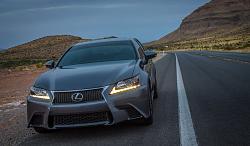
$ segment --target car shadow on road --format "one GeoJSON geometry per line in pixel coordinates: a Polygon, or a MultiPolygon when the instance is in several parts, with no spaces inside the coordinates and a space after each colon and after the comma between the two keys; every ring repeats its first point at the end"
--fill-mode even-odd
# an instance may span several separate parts
{"type": "Polygon", "coordinates": [[[93,145],[108,144],[112,144],[112,142],[117,143],[123,138],[126,137],[131,137],[131,139],[136,138],[133,136],[140,135],[149,129],[145,127],[147,127],[134,122],[124,122],[122,123],[117,124],[110,126],[95,126],[89,127],[71,128],[54,130],[48,133],[44,134],[37,134],[24,140],[24,142],[20,144],[23,145],[54,145],[67,144],[71,145],[72,143],[71,142],[82,144],[93,145]]]}

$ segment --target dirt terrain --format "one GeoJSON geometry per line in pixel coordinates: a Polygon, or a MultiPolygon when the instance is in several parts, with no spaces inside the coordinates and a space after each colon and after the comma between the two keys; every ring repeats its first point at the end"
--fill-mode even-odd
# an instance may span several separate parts
{"type": "Polygon", "coordinates": [[[28,94],[30,86],[31,86],[35,78],[40,74],[46,70],[42,67],[41,69],[20,71],[4,70],[0,70],[0,125],[0,131],[1,135],[0,140],[0,145],[4,146],[7,145],[18,145],[26,137],[36,134],[32,129],[28,129],[26,125],[26,103],[25,99],[27,94],[28,94]]]}

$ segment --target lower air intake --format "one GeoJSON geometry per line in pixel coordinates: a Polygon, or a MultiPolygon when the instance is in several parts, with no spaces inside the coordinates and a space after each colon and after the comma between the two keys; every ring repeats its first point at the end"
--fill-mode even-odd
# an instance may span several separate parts
{"type": "Polygon", "coordinates": [[[95,113],[91,113],[79,114],[63,115],[57,115],[53,116],[54,124],[55,125],[77,125],[94,123],[101,122],[109,121],[111,119],[110,116],[111,114],[108,112],[99,112],[95,113]]]}

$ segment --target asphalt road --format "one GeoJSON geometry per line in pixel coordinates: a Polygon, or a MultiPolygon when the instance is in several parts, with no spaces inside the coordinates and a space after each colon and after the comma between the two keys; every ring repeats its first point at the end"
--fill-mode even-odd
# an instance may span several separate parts
{"type": "Polygon", "coordinates": [[[73,129],[68,129],[56,131],[48,134],[38,134],[25,139],[21,145],[101,145],[168,145],[172,146],[177,145],[189,145],[188,141],[185,142],[185,138],[193,138],[198,146],[235,145],[250,145],[250,61],[250,55],[234,53],[192,52],[180,52],[168,54],[156,63],[157,70],[158,90],[159,98],[154,101],[154,123],[150,126],[143,126],[131,123],[124,123],[108,127],[93,127],[73,129]],[[177,83],[177,76],[180,78],[177,83]],[[211,57],[215,55],[218,57],[211,57]]]}

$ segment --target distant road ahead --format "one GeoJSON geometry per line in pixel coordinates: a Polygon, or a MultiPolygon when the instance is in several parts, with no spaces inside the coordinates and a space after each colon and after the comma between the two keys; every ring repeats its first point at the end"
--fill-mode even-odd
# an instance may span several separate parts
{"type": "Polygon", "coordinates": [[[63,130],[48,134],[38,134],[25,140],[21,145],[171,145],[185,145],[191,142],[200,146],[229,145],[250,145],[250,54],[226,53],[202,52],[180,52],[167,55],[156,63],[158,79],[158,89],[159,97],[155,102],[154,114],[155,112],[154,123],[152,126],[145,126],[126,124],[121,124],[110,127],[97,127],[63,130]]]}

